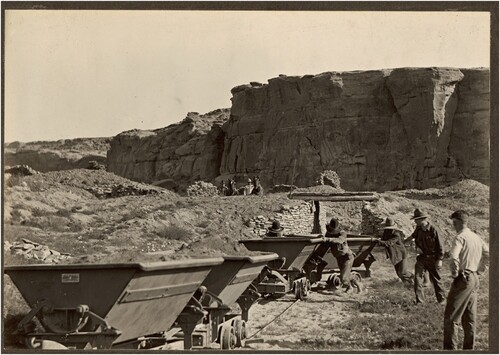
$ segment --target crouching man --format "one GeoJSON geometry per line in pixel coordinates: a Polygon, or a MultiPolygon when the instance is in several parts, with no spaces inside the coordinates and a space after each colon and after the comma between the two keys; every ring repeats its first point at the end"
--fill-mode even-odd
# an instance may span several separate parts
{"type": "Polygon", "coordinates": [[[328,238],[332,255],[336,258],[340,271],[340,277],[343,287],[345,287],[345,292],[348,292],[352,290],[352,285],[358,288],[360,292],[364,290],[363,285],[355,279],[351,279],[351,272],[354,259],[354,254],[349,247],[347,243],[347,235],[345,231],[341,230],[338,220],[334,218],[332,218],[329,224],[326,225],[326,232],[325,237],[328,238]]]}
{"type": "Polygon", "coordinates": [[[384,224],[382,236],[378,243],[385,247],[387,257],[391,262],[393,264],[398,277],[406,284],[410,286],[413,285],[414,280],[414,276],[407,268],[407,250],[403,243],[404,235],[397,227],[393,219],[388,217],[384,224]]]}
{"type": "Polygon", "coordinates": [[[444,316],[444,342],[443,346],[445,350],[456,350],[458,347],[458,329],[461,323],[464,331],[463,350],[471,350],[474,348],[475,336],[475,324],[477,308],[477,291],[479,287],[478,271],[483,271],[486,267],[488,263],[489,253],[489,247],[479,236],[471,231],[467,226],[468,213],[460,210],[453,213],[451,217],[455,231],[458,233],[454,239],[451,251],[451,273],[454,280],[451,286],[447,299],[444,316]]]}

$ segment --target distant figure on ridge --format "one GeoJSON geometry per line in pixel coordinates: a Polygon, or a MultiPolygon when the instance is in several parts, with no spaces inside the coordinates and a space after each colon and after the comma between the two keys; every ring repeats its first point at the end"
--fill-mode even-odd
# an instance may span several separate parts
{"type": "Polygon", "coordinates": [[[228,187],[226,185],[224,180],[221,181],[220,194],[222,196],[227,196],[228,194],[228,187]]]}
{"type": "Polygon", "coordinates": [[[254,187],[254,183],[253,185],[252,179],[249,178],[247,181],[247,185],[244,186],[243,191],[243,195],[247,196],[252,194],[254,187]]]}
{"type": "Polygon", "coordinates": [[[263,188],[260,182],[260,178],[258,176],[254,176],[253,183],[254,188],[253,189],[252,193],[256,195],[262,196],[264,191],[263,192],[263,188]]]}

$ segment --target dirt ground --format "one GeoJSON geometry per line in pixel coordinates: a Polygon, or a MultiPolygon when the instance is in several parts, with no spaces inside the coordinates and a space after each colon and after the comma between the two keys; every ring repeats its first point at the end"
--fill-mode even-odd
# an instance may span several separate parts
{"type": "MultiPolygon", "coordinates": [[[[136,186],[143,190],[149,188],[105,172],[74,170],[20,178],[8,183],[4,193],[4,208],[3,241],[13,243],[26,238],[72,256],[72,262],[85,263],[179,259],[188,257],[249,253],[238,241],[245,238],[255,238],[247,224],[250,219],[260,215],[271,216],[285,204],[291,206],[302,202],[288,199],[285,193],[268,194],[264,196],[206,197],[184,197],[166,190],[145,195],[100,198],[91,192],[97,187],[109,188],[113,184],[136,186]]],[[[372,266],[373,277],[366,280],[367,291],[362,294],[349,294],[328,290],[313,292],[307,301],[296,303],[274,322],[249,341],[247,348],[260,350],[441,350],[443,306],[436,304],[431,289],[427,290],[429,303],[422,306],[415,306],[413,290],[407,289],[397,279],[393,269],[382,253],[372,266]]],[[[421,207],[430,213],[434,224],[442,230],[448,246],[453,235],[448,217],[456,208],[467,208],[472,216],[471,227],[489,241],[489,187],[467,179],[451,187],[419,191],[411,190],[384,193],[373,211],[381,216],[393,216],[407,235],[413,227],[410,217],[415,207],[421,207]]],[[[260,300],[250,311],[250,335],[257,331],[293,303],[293,297],[288,295],[275,300],[260,300]]],[[[327,216],[338,216],[345,228],[351,231],[359,230],[362,202],[327,205],[327,216]]],[[[3,315],[7,329],[13,319],[26,312],[27,307],[8,277],[4,277],[5,282],[3,315]]],[[[488,321],[488,274],[481,277],[477,346],[479,350],[487,348],[488,321]]],[[[4,265],[40,262],[26,259],[6,252],[3,259],[4,265]]],[[[451,280],[446,276],[446,290],[451,280]]]]}
{"type": "MultiPolygon", "coordinates": [[[[400,350],[437,351],[442,349],[442,325],[445,306],[437,304],[432,287],[424,289],[427,303],[415,306],[413,289],[406,286],[397,278],[392,266],[381,253],[375,253],[376,261],[372,266],[372,277],[363,280],[366,290],[359,294],[347,294],[341,290],[319,289],[311,292],[307,300],[295,302],[293,295],[289,294],[278,299],[260,300],[250,309],[249,320],[249,336],[256,335],[247,341],[247,348],[255,350],[300,351],[327,351],[400,350]]],[[[476,350],[488,350],[488,273],[481,277],[481,288],[479,292],[476,350]]],[[[445,290],[449,290],[451,279],[445,270],[445,290]]],[[[414,256],[410,265],[413,269],[414,256]]]]}

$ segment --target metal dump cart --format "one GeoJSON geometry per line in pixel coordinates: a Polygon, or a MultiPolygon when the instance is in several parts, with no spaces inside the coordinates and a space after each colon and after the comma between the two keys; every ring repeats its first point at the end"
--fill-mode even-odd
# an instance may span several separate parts
{"type": "MultiPolygon", "coordinates": [[[[148,336],[169,330],[213,267],[222,263],[223,258],[208,258],[163,262],[111,264],[39,265],[13,266],[5,266],[5,271],[11,278],[32,310],[19,323],[18,333],[24,337],[27,346],[36,347],[43,341],[55,341],[67,347],[84,348],[148,348],[148,336]],[[33,320],[36,316],[39,320],[45,331],[36,333],[33,320]]],[[[190,328],[181,323],[180,326],[188,332],[190,328]]]]}
{"type": "Polygon", "coordinates": [[[257,251],[273,252],[279,255],[280,259],[269,263],[266,273],[261,276],[257,286],[258,292],[262,294],[281,295],[293,291],[297,299],[305,299],[310,291],[310,282],[305,273],[303,267],[317,245],[324,240],[321,238],[313,238],[297,236],[287,236],[283,237],[266,237],[259,239],[240,240],[240,243],[244,244],[247,249],[257,251]]]}
{"type": "MultiPolygon", "coordinates": [[[[208,313],[204,318],[195,313],[191,313],[190,322],[194,328],[193,339],[184,339],[184,349],[212,347],[216,346],[222,349],[231,349],[244,346],[247,333],[248,310],[260,296],[252,282],[259,276],[262,270],[269,262],[278,259],[277,253],[255,256],[224,256],[224,262],[214,267],[202,284],[203,288],[203,293],[195,295],[208,313]],[[235,312],[232,307],[236,303],[240,306],[241,312],[235,312]]],[[[188,310],[182,312],[187,314],[188,310]]]]}

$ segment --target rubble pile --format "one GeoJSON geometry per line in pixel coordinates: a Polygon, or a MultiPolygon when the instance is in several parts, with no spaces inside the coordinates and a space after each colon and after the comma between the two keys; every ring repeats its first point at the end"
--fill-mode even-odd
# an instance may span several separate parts
{"type": "Polygon", "coordinates": [[[272,193],[287,193],[289,192],[297,189],[297,186],[293,185],[280,184],[278,185],[274,185],[272,189],[271,190],[272,193]]]}
{"type": "Polygon", "coordinates": [[[31,168],[30,166],[26,165],[16,165],[5,170],[5,173],[13,175],[25,176],[29,176],[39,174],[39,172],[31,168]]]}
{"type": "Polygon", "coordinates": [[[188,187],[187,190],[187,195],[190,196],[206,196],[210,197],[213,196],[217,196],[219,193],[218,188],[214,185],[210,183],[202,181],[198,181],[188,187]]]}
{"type": "Polygon", "coordinates": [[[90,161],[89,162],[87,168],[87,169],[92,170],[106,170],[106,166],[104,164],[100,164],[100,163],[94,160],[90,161]]]}
{"type": "Polygon", "coordinates": [[[22,239],[22,242],[17,242],[11,243],[8,241],[4,241],[4,251],[6,252],[10,251],[11,254],[23,256],[26,259],[30,259],[47,263],[57,264],[61,262],[65,262],[71,258],[70,254],[66,253],[59,252],[51,249],[47,246],[31,241],[27,239],[22,239]]]}
{"type": "Polygon", "coordinates": [[[339,188],[328,185],[316,185],[318,186],[313,186],[305,188],[299,188],[294,191],[298,192],[319,193],[331,194],[332,193],[342,193],[346,191],[341,188],[339,188]]]}
{"type": "Polygon", "coordinates": [[[126,196],[133,196],[150,195],[159,194],[162,192],[157,188],[152,188],[142,187],[138,185],[132,184],[127,185],[123,184],[113,184],[111,185],[104,185],[92,187],[84,188],[89,192],[99,198],[114,198],[126,196]]]}

